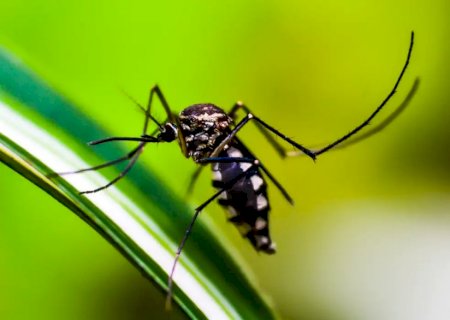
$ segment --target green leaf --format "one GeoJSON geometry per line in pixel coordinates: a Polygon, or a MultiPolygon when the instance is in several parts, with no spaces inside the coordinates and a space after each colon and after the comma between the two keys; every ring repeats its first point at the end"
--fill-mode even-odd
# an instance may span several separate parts
{"type": "MultiPolygon", "coordinates": [[[[84,115],[66,98],[61,96],[4,50],[0,54],[0,160],[7,165],[41,188],[84,220],[124,255],[140,271],[165,291],[167,287],[167,273],[172,265],[176,248],[193,214],[193,209],[177,196],[151,171],[138,162],[123,182],[104,191],[85,196],[78,192],[101,185],[109,181],[97,172],[92,172],[48,179],[49,173],[91,167],[84,159],[93,159],[92,150],[85,146],[86,142],[98,137],[106,137],[110,135],[84,115]]],[[[214,233],[199,220],[182,255],[175,274],[174,299],[191,318],[234,319],[272,319],[276,316],[254,284],[250,282],[244,273],[242,265],[230,249],[225,249],[214,233]]],[[[110,143],[95,152],[104,160],[116,159],[126,153],[118,144],[110,143]]]]}

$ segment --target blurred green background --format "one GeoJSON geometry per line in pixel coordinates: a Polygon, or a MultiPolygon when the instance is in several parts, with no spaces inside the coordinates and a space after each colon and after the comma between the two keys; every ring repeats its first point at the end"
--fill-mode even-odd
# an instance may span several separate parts
{"type": "MultiPolygon", "coordinates": [[[[210,1],[53,1],[23,1],[0,2],[0,44],[21,59],[43,78],[114,135],[132,135],[141,133],[142,115],[122,93],[122,89],[145,104],[151,84],[159,83],[173,109],[180,110],[193,103],[212,102],[227,109],[237,100],[244,100],[257,115],[304,145],[316,146],[339,137],[361,122],[383,99],[392,87],[405,59],[411,30],[416,31],[416,43],[410,67],[396,95],[378,120],[382,119],[404,99],[417,76],[421,78],[420,88],[408,108],[392,125],[376,136],[350,148],[325,154],[315,163],[305,158],[280,160],[254,128],[245,129],[241,136],[296,200],[296,207],[289,206],[272,186],[271,230],[279,252],[274,256],[258,255],[225,220],[223,210],[214,203],[201,218],[213,222],[249,265],[264,292],[284,319],[448,319],[450,315],[447,305],[450,297],[450,160],[449,25],[450,3],[445,0],[417,1],[295,1],[229,1],[216,4],[210,1]]],[[[124,319],[167,318],[163,305],[164,297],[105,241],[66,208],[6,167],[0,165],[0,319],[124,319]]],[[[176,144],[149,147],[141,160],[153,168],[179,195],[184,195],[194,164],[182,156],[176,144]]],[[[212,193],[209,173],[201,176],[192,200],[198,204],[212,193]]],[[[172,319],[185,318],[177,309],[172,315],[172,319]]]]}

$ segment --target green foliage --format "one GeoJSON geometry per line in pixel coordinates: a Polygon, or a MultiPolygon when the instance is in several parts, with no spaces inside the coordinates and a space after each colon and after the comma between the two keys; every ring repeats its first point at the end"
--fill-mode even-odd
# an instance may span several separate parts
{"type": "MultiPolygon", "coordinates": [[[[408,94],[416,77],[422,79],[420,88],[405,111],[383,131],[357,145],[324,155],[315,163],[306,158],[281,160],[252,125],[239,135],[292,196],[296,205],[291,208],[273,186],[269,185],[271,235],[279,251],[271,257],[258,254],[239,237],[234,227],[225,221],[222,208],[212,203],[202,215],[186,248],[185,267],[190,267],[199,246],[215,237],[232,249],[231,253],[242,258],[284,319],[429,319],[431,309],[436,317],[449,319],[445,296],[447,279],[448,223],[450,180],[450,93],[446,79],[450,73],[449,0],[349,1],[193,1],[93,1],[17,0],[0,2],[0,45],[22,62],[79,110],[69,116],[80,126],[63,129],[52,120],[61,116],[57,107],[44,118],[12,94],[0,99],[63,143],[91,165],[122,154],[128,143],[89,151],[84,142],[110,135],[135,135],[141,132],[142,115],[121,92],[121,88],[144,104],[150,87],[159,83],[172,109],[178,111],[193,103],[212,102],[227,110],[237,99],[245,102],[254,113],[287,135],[308,147],[320,146],[348,132],[369,115],[391,89],[403,63],[410,30],[416,31],[416,45],[409,69],[392,100],[372,124],[373,129],[396,109],[408,94]],[[81,121],[91,117],[102,130],[84,130],[77,114],[82,112],[81,121]],[[206,224],[214,237],[200,237],[206,224]]],[[[68,210],[4,165],[0,170],[0,318],[9,320],[36,319],[118,319],[167,318],[160,286],[151,286],[117,251],[68,210]]],[[[139,160],[147,175],[138,189],[136,177],[124,179],[117,186],[150,216],[165,224],[169,252],[173,252],[195,207],[213,192],[207,172],[201,176],[188,209],[183,198],[194,163],[181,155],[176,144],[150,146],[139,160]],[[164,211],[149,196],[160,185],[154,181],[163,181],[170,196],[181,201],[182,210],[164,211]]],[[[20,78],[2,77],[1,88],[21,88],[20,78]]],[[[55,170],[78,169],[87,163],[67,162],[49,167],[55,170]]],[[[90,181],[76,189],[86,189],[101,183],[96,176],[82,175],[90,181]]],[[[31,100],[37,91],[27,86],[20,92],[31,100]]],[[[208,276],[216,270],[206,264],[199,267],[208,276]]],[[[240,284],[240,277],[229,276],[224,281],[240,284]]],[[[118,170],[107,170],[101,173],[111,179],[118,170]]],[[[155,110],[159,120],[165,116],[158,105],[155,110]]],[[[51,102],[45,95],[33,99],[51,102]]],[[[3,64],[0,73],[3,77],[8,70],[3,64]]],[[[216,279],[225,276],[219,269],[216,279]]]]}
{"type": "MultiPolygon", "coordinates": [[[[109,136],[99,126],[87,118],[66,98],[62,97],[4,52],[0,54],[0,84],[5,94],[0,108],[2,131],[0,137],[0,160],[48,193],[83,219],[122,253],[145,276],[164,289],[167,282],[167,271],[171,266],[176,246],[192,216],[193,211],[147,168],[138,163],[127,177],[130,185],[127,189],[113,187],[105,191],[88,196],[80,195],[80,178],[86,186],[107,181],[97,174],[68,176],[67,180],[60,177],[48,179],[52,172],[63,170],[57,167],[65,164],[68,169],[75,164],[75,169],[90,166],[77,158],[93,152],[85,147],[76,155],[56,136],[50,135],[47,131],[63,130],[71,140],[82,144],[94,136],[109,136]],[[28,114],[25,119],[21,112],[28,114]]],[[[175,288],[175,299],[192,318],[272,318],[273,314],[258,292],[242,273],[241,268],[220,244],[208,228],[199,223],[193,234],[177,268],[175,281],[181,288],[175,288]]],[[[104,159],[115,159],[126,152],[115,143],[105,145],[99,153],[104,159]]]]}

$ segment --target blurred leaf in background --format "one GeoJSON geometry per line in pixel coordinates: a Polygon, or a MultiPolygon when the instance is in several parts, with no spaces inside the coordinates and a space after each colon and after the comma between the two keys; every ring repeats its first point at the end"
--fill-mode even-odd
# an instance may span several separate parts
{"type": "MultiPolygon", "coordinates": [[[[80,106],[80,111],[90,116],[108,131],[118,135],[137,135],[141,130],[142,116],[122,93],[122,89],[144,104],[151,84],[159,83],[173,109],[178,111],[193,103],[212,102],[227,109],[237,100],[243,100],[263,119],[303,144],[312,146],[333,140],[355,126],[377,106],[392,87],[404,60],[411,30],[416,31],[416,45],[410,67],[397,93],[378,120],[382,119],[404,99],[417,76],[421,77],[421,86],[405,112],[380,134],[350,148],[325,154],[315,164],[305,158],[280,160],[254,128],[245,129],[241,136],[284,185],[296,202],[294,209],[285,203],[277,192],[271,192],[272,209],[272,234],[279,248],[276,256],[257,255],[225,220],[222,210],[214,204],[201,219],[218,227],[253,269],[261,286],[270,296],[283,318],[292,319],[448,319],[450,315],[446,306],[450,293],[450,197],[450,131],[448,126],[450,94],[448,88],[450,46],[448,42],[450,5],[447,0],[415,1],[351,1],[347,2],[231,1],[225,3],[168,1],[87,1],[69,2],[20,0],[0,3],[0,43],[54,87],[80,106]]],[[[108,244],[65,208],[4,166],[0,166],[0,318],[11,319],[141,319],[160,310],[163,318],[163,297],[108,244]]],[[[194,165],[183,157],[174,144],[157,146],[146,151],[140,161],[151,168],[180,195],[184,195],[194,165]]],[[[195,191],[194,202],[201,203],[211,192],[209,174],[203,174],[195,191]]]]}

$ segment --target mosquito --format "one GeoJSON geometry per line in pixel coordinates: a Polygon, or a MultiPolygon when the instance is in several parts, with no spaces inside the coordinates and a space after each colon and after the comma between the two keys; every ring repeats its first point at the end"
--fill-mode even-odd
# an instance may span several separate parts
{"type": "Polygon", "coordinates": [[[138,145],[123,157],[89,168],[68,172],[58,173],[59,175],[72,174],[101,169],[118,163],[129,161],[124,170],[107,184],[95,189],[79,192],[83,194],[93,193],[106,189],[124,177],[132,168],[148,143],[157,143],[177,141],[184,156],[191,159],[200,166],[193,174],[189,188],[191,190],[204,165],[211,165],[213,177],[212,182],[217,191],[199,206],[195,210],[194,214],[177,249],[172,267],[168,277],[168,291],[167,302],[171,302],[174,272],[182,251],[197,219],[203,209],[216,199],[227,211],[229,221],[235,225],[243,237],[247,239],[256,251],[271,254],[276,253],[276,247],[270,236],[269,229],[269,215],[270,207],[266,179],[270,180],[289,203],[293,204],[293,200],[284,188],[263,164],[237,136],[241,129],[252,121],[279,155],[283,157],[304,155],[315,161],[317,157],[335,148],[340,148],[358,142],[382,129],[397,116],[398,112],[365,134],[352,140],[348,140],[369,124],[388,102],[395,93],[409,64],[414,42],[414,32],[412,32],[406,60],[393,87],[387,96],[366,120],[343,136],[317,150],[310,149],[288,137],[257,116],[242,102],[236,102],[229,112],[211,103],[203,103],[191,105],[177,114],[172,111],[159,86],[155,85],[150,91],[148,102],[145,108],[135,101],[145,114],[145,119],[141,137],[111,137],[90,142],[90,146],[115,141],[138,141],[138,145]],[[151,113],[151,107],[156,96],[159,100],[167,116],[166,122],[160,123],[151,113]],[[295,152],[287,152],[274,136],[280,138],[295,148],[295,152]],[[157,128],[152,134],[147,133],[150,120],[156,124],[157,128]],[[242,110],[246,115],[238,122],[237,113],[242,110]]]}

